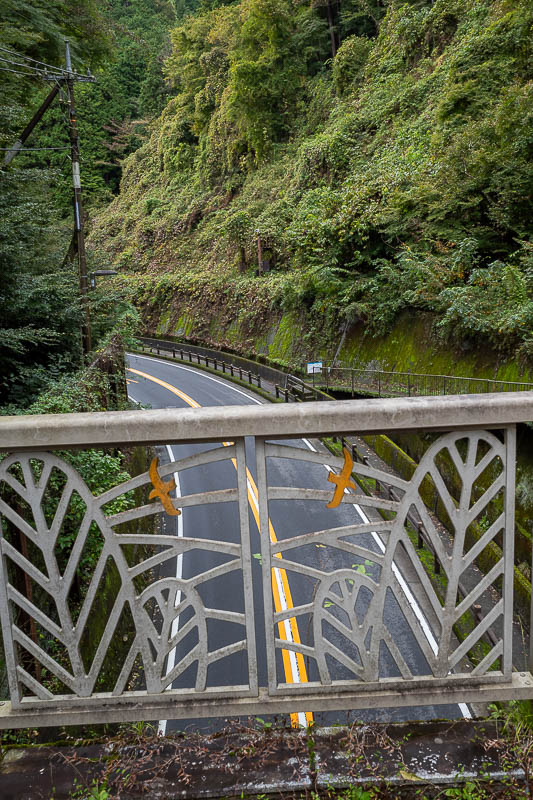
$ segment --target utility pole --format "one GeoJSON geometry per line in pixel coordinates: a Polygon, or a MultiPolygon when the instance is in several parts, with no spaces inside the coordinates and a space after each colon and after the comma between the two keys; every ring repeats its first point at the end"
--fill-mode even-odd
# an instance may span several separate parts
{"type": "Polygon", "coordinates": [[[8,165],[19,152],[23,151],[23,144],[52,103],[62,86],[66,85],[68,93],[69,125],[69,132],[72,166],[74,218],[74,231],[71,243],[64,263],[78,253],[79,283],[83,312],[82,335],[83,354],[89,353],[92,348],[89,297],[89,291],[83,223],[83,209],[81,192],[79,142],[78,138],[74,97],[74,82],[95,82],[89,70],[85,76],[73,71],[72,66],[69,42],[65,39],[66,51],[66,69],[44,64],[40,67],[27,67],[28,75],[30,70],[44,80],[56,84],[13,146],[8,150],[4,160],[4,166],[8,165]]]}
{"type": "Polygon", "coordinates": [[[74,93],[74,80],[72,69],[69,41],[66,39],[66,68],[67,74],[66,83],[68,92],[69,134],[71,150],[73,189],[74,216],[75,234],[77,246],[79,274],[79,283],[84,319],[82,326],[82,341],[84,355],[92,350],[90,311],[88,292],[89,292],[84,232],[83,228],[83,208],[81,190],[79,144],[76,121],[74,93]]]}
{"type": "Polygon", "coordinates": [[[92,348],[91,336],[90,311],[88,296],[88,282],[83,221],[83,209],[81,192],[79,143],[77,130],[74,97],[74,82],[79,81],[94,82],[95,78],[88,72],[86,76],[73,71],[69,43],[66,39],[66,69],[58,68],[43,64],[44,69],[32,67],[34,74],[46,81],[53,81],[54,86],[20,136],[6,154],[3,166],[8,166],[17,154],[23,150],[23,145],[59,93],[60,87],[66,85],[68,92],[69,122],[69,132],[72,166],[74,217],[74,234],[66,259],[67,260],[77,252],[78,256],[80,294],[83,308],[82,340],[83,351],[86,355],[92,348]]]}

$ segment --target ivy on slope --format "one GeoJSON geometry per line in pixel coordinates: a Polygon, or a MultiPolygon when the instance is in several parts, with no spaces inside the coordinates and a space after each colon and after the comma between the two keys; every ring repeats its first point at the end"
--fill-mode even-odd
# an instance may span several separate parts
{"type": "Polygon", "coordinates": [[[403,309],[428,310],[436,314],[435,334],[464,344],[470,340],[530,357],[533,316],[531,231],[533,170],[533,8],[528,0],[422,0],[405,3],[392,0],[383,5],[347,0],[342,3],[342,44],[332,61],[324,6],[312,7],[288,0],[243,0],[196,14],[172,32],[173,51],[165,67],[175,94],[153,126],[150,139],[126,161],[120,196],[99,217],[92,244],[105,249],[123,271],[184,272],[231,276],[256,267],[256,229],[261,231],[264,255],[277,270],[290,270],[305,305],[347,321],[365,320],[369,332],[385,332],[403,309]]]}

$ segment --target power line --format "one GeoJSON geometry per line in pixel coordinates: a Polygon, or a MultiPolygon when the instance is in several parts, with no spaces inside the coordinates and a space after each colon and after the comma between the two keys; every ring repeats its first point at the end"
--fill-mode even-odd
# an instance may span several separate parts
{"type": "MultiPolygon", "coordinates": [[[[34,151],[49,150],[66,150],[70,149],[69,146],[63,146],[61,147],[35,147],[21,148],[18,152],[34,151]]],[[[9,148],[0,147],[0,151],[4,151],[9,152],[13,149],[13,147],[9,148]]]]}
{"type": "Polygon", "coordinates": [[[23,63],[17,62],[0,56],[0,62],[12,65],[13,66],[20,67],[26,70],[31,70],[37,74],[45,74],[46,70],[23,63]]]}
{"type": "Polygon", "coordinates": [[[0,71],[3,71],[15,74],[22,75],[27,77],[36,78],[42,77],[40,74],[36,73],[27,72],[23,72],[11,69],[4,67],[0,67],[0,71]]]}
{"type": "Polygon", "coordinates": [[[42,62],[20,53],[14,50],[0,46],[0,51],[7,53],[12,56],[15,56],[21,59],[35,63],[52,70],[61,69],[61,68],[42,62]]]}
{"type": "Polygon", "coordinates": [[[10,61],[1,57],[0,60],[15,66],[21,66],[26,69],[30,69],[42,74],[46,73],[49,70],[53,72],[58,72],[62,74],[69,74],[78,77],[87,77],[80,73],[71,71],[67,72],[64,67],[59,67],[42,62],[36,60],[12,50],[0,46],[0,51],[1,51],[15,57],[41,65],[41,67],[36,67],[23,63],[10,61]]]}

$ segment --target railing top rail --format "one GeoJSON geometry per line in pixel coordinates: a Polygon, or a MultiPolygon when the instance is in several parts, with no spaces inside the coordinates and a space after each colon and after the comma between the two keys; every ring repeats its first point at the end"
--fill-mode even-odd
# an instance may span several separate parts
{"type": "Polygon", "coordinates": [[[207,407],[196,409],[164,409],[48,415],[8,416],[0,418],[0,452],[111,446],[146,445],[160,443],[231,440],[247,435],[264,436],[277,439],[342,433],[352,431],[367,433],[384,431],[421,429],[431,431],[498,427],[533,420],[533,393],[514,392],[479,395],[453,395],[442,397],[389,398],[360,401],[351,400],[285,405],[207,407]]]}
{"type": "Polygon", "coordinates": [[[506,385],[515,386],[529,386],[533,391],[533,383],[525,381],[515,381],[486,378],[440,374],[435,374],[407,372],[380,370],[372,368],[358,367],[345,367],[327,363],[323,365],[323,369],[334,370],[339,372],[372,373],[384,375],[400,377],[438,379],[455,380],[474,382],[506,385]]]}

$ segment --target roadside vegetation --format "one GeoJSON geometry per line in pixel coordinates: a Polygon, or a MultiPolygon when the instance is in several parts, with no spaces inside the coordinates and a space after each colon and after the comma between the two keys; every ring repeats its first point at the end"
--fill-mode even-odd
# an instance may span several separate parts
{"type": "Polygon", "coordinates": [[[433,335],[453,348],[489,347],[528,362],[533,339],[531,212],[533,103],[532,12],[530,2],[482,0],[343,1],[332,9],[329,3],[309,5],[288,0],[244,0],[204,5],[171,31],[172,51],[163,68],[173,96],[150,128],[148,140],[125,161],[120,194],[94,223],[92,246],[103,249],[119,269],[133,276],[135,300],[149,306],[160,285],[166,295],[160,314],[187,296],[193,307],[199,295],[217,292],[220,312],[249,313],[251,325],[261,321],[253,304],[258,293],[269,311],[304,310],[336,331],[344,324],[363,321],[369,335],[389,330],[401,312],[430,313],[434,317],[433,335]],[[263,257],[276,274],[257,279],[257,231],[261,236],[263,257]],[[328,29],[328,10],[335,15],[335,47],[328,29]],[[257,280],[268,281],[268,288],[256,289],[257,280]]]}
{"type": "MultiPolygon", "coordinates": [[[[123,155],[136,149],[148,120],[162,109],[167,95],[161,66],[169,40],[168,28],[177,21],[172,2],[140,0],[124,5],[118,0],[101,3],[90,0],[59,2],[0,0],[0,148],[12,146],[54,84],[28,75],[22,57],[57,66],[64,65],[64,37],[70,40],[74,68],[84,73],[90,67],[98,82],[76,84],[77,123],[79,128],[83,193],[89,219],[93,209],[109,201],[118,190],[123,155]]],[[[79,297],[77,266],[67,255],[72,234],[72,182],[65,98],[59,95],[25,144],[30,150],[18,154],[9,167],[0,166],[0,406],[11,410],[29,406],[56,381],[85,366],[81,351],[80,328],[82,312],[79,297]]],[[[127,308],[118,295],[101,286],[91,297],[94,342],[97,349],[127,308]]],[[[89,256],[89,271],[109,265],[89,256]]],[[[0,150],[0,164],[6,154],[0,150]]]]}
{"type": "MultiPolygon", "coordinates": [[[[124,348],[133,344],[139,318],[133,306],[111,287],[100,284],[90,297],[94,352],[82,355],[80,329],[82,313],[76,264],[66,257],[73,230],[71,172],[64,99],[59,96],[27,143],[29,150],[18,155],[9,167],[0,166],[0,415],[90,412],[129,408],[124,373],[124,348]]],[[[29,0],[23,4],[9,0],[0,0],[0,146],[5,149],[13,144],[53,85],[28,74],[28,65],[40,62],[60,66],[64,64],[64,38],[69,37],[75,69],[85,71],[89,66],[98,76],[97,84],[78,84],[77,93],[84,187],[88,209],[109,200],[117,189],[120,168],[116,155],[136,147],[132,117],[156,113],[162,107],[165,90],[161,70],[163,40],[176,13],[170,4],[138,1],[130,12],[125,12],[120,1],[99,4],[93,0],[74,2],[29,0]]],[[[58,452],[57,456],[75,468],[95,496],[145,470],[147,454],[135,449],[58,452]]],[[[78,563],[68,600],[74,619],[79,612],[102,549],[102,534],[92,521],[78,563]]],[[[90,663],[118,589],[116,577],[106,566],[99,595],[81,648],[85,662],[90,663]]],[[[74,492],[64,513],[55,551],[59,570],[63,573],[83,521],[87,506],[74,492]]],[[[19,609],[13,612],[21,629],[59,663],[70,669],[67,655],[49,632],[19,609]]],[[[51,525],[67,481],[63,472],[56,468],[51,473],[43,500],[43,514],[51,525]]],[[[10,578],[55,621],[57,613],[52,599],[37,584],[28,586],[21,571],[10,562],[10,578]]],[[[19,551],[41,564],[41,552],[23,532],[2,516],[2,535],[19,551]]],[[[35,526],[35,512],[7,481],[0,481],[0,497],[10,503],[30,526],[35,526]]],[[[25,668],[53,692],[65,687],[26,653],[25,668]]],[[[142,493],[130,493],[116,499],[108,510],[118,512],[141,500],[142,493]]],[[[31,732],[2,734],[2,743],[31,739],[31,732]]],[[[5,667],[0,647],[0,697],[7,697],[5,667]]],[[[99,689],[109,688],[113,666],[104,664],[99,689]]],[[[20,464],[14,463],[10,473],[16,480],[22,479],[20,464]]],[[[127,621],[118,628],[120,643],[129,632],[127,621]]],[[[35,479],[39,479],[42,462],[31,461],[35,479]]],[[[89,263],[89,269],[99,268],[98,260],[89,263]]],[[[115,657],[124,643],[110,650],[115,657]]]]}
{"type": "MultiPolygon", "coordinates": [[[[122,726],[117,735],[99,739],[89,751],[57,744],[50,770],[50,778],[65,787],[69,773],[74,779],[70,797],[79,800],[126,800],[155,793],[161,797],[174,797],[176,784],[180,786],[183,795],[191,798],[209,793],[223,800],[238,797],[242,800],[429,800],[520,800],[531,795],[531,761],[533,750],[531,735],[513,716],[515,705],[511,709],[511,720],[495,710],[485,727],[461,721],[463,737],[466,732],[464,726],[472,726],[470,747],[484,763],[478,777],[472,777],[469,764],[456,764],[456,780],[429,779],[424,756],[418,758],[417,742],[423,755],[436,732],[455,740],[454,722],[449,722],[445,731],[434,726],[426,734],[415,725],[387,726],[357,722],[337,729],[296,731],[282,724],[266,723],[259,718],[236,722],[212,735],[190,732],[161,737],[152,725],[143,722],[122,726]],[[283,781],[284,770],[278,761],[290,753],[292,779],[283,781]],[[259,774],[265,779],[258,792],[251,790],[250,778],[259,774]],[[327,767],[338,770],[328,776],[327,767]]],[[[65,797],[65,791],[49,797],[65,797]]]]}

